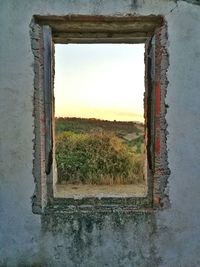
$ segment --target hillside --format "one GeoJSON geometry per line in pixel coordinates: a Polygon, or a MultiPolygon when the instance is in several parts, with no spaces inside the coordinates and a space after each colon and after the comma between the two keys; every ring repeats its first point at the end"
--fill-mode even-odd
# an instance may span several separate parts
{"type": "Polygon", "coordinates": [[[56,121],[55,126],[56,134],[66,131],[69,131],[75,133],[88,133],[96,131],[102,131],[100,130],[111,132],[130,146],[134,147],[135,145],[137,151],[140,152],[142,143],[143,143],[144,129],[144,125],[142,124],[143,123],[127,121],[129,122],[123,121],[111,121],[95,119],[91,119],[71,117],[59,117],[61,118],[56,118],[55,123],[56,121]]]}
{"type": "Polygon", "coordinates": [[[143,153],[144,149],[143,138],[143,124],[134,122],[129,122],[109,121],[93,119],[69,118],[56,118],[56,156],[58,176],[58,182],[60,183],[65,182],[75,184],[81,183],[84,184],[131,184],[143,181],[143,153]]]}

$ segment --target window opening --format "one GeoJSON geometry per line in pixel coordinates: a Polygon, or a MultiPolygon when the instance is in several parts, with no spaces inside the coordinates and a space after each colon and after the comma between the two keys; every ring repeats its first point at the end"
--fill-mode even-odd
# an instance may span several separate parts
{"type": "Polygon", "coordinates": [[[133,196],[143,196],[146,192],[146,175],[144,166],[145,160],[144,131],[144,44],[71,44],[63,45],[55,44],[55,80],[54,84],[55,104],[55,155],[57,170],[57,177],[54,188],[54,196],[59,197],[94,197],[100,195],[104,197],[133,196]]]}

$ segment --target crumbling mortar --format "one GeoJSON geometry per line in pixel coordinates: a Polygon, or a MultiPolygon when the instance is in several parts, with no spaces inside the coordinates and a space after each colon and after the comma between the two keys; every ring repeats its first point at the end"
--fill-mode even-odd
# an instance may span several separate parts
{"type": "Polygon", "coordinates": [[[166,75],[168,66],[169,66],[168,53],[166,48],[167,44],[167,26],[165,21],[163,26],[157,30],[156,37],[157,42],[156,61],[156,80],[160,87],[160,108],[159,117],[157,113],[156,116],[155,125],[156,129],[155,136],[160,143],[160,149],[157,151],[155,151],[155,165],[153,182],[154,182],[153,192],[154,196],[154,204],[155,208],[165,208],[169,206],[169,201],[168,196],[165,191],[169,174],[170,172],[168,167],[167,150],[166,139],[167,129],[167,125],[165,117],[167,110],[167,105],[165,104],[166,90],[168,83],[166,75]]]}
{"type": "Polygon", "coordinates": [[[165,99],[167,94],[167,86],[169,82],[168,83],[167,74],[167,70],[169,66],[169,54],[167,50],[167,42],[168,38],[167,33],[167,23],[165,22],[161,31],[160,36],[161,43],[162,49],[162,54],[164,54],[164,57],[161,57],[161,73],[160,71],[161,79],[161,115],[160,126],[161,132],[160,130],[161,135],[160,136],[162,144],[161,148],[160,161],[160,171],[162,171],[162,175],[160,177],[160,189],[162,202],[164,207],[166,208],[170,206],[170,202],[169,197],[166,191],[167,184],[168,182],[168,178],[170,174],[170,171],[168,163],[167,142],[167,120],[166,122],[167,107],[165,103],[165,99]]]}
{"type": "Polygon", "coordinates": [[[43,97],[42,83],[43,79],[42,75],[43,69],[43,62],[41,54],[42,49],[41,42],[42,37],[41,34],[41,29],[39,25],[35,24],[34,19],[30,22],[30,28],[31,46],[34,59],[33,70],[34,68],[34,82],[33,80],[34,85],[33,106],[34,127],[33,134],[34,132],[33,147],[34,152],[33,155],[34,159],[33,160],[33,171],[32,171],[34,179],[35,185],[35,189],[32,198],[32,208],[34,213],[39,213],[42,208],[42,203],[45,201],[44,196],[42,193],[43,188],[45,188],[45,183],[44,168],[39,167],[44,165],[44,155],[43,151],[45,135],[44,124],[43,97]]]}

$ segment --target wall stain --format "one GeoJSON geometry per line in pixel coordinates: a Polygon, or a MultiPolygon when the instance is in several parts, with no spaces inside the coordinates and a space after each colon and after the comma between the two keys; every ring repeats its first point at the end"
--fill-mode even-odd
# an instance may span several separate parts
{"type": "MultiPolygon", "coordinates": [[[[54,242],[54,261],[52,266],[64,266],[64,260],[68,267],[69,266],[121,266],[158,266],[157,263],[161,260],[157,257],[156,253],[153,236],[156,230],[156,223],[154,213],[135,212],[125,213],[127,212],[100,213],[92,211],[91,213],[80,213],[82,212],[62,214],[56,213],[42,215],[41,219],[42,225],[42,234],[46,240],[51,240],[51,236],[53,236],[54,242]]],[[[42,250],[48,250],[48,241],[42,250]]],[[[47,255],[50,253],[44,253],[47,255]]]]}

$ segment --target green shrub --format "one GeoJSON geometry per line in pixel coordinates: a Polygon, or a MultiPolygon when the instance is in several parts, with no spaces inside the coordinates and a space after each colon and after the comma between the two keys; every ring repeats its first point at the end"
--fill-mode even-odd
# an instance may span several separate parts
{"type": "Polygon", "coordinates": [[[58,134],[56,140],[56,157],[58,176],[58,182],[64,181],[68,183],[98,184],[112,184],[121,183],[123,184],[139,182],[143,180],[143,160],[141,155],[136,155],[127,145],[122,143],[120,139],[113,134],[104,131],[87,133],[73,133],[68,131],[58,134]]]}

